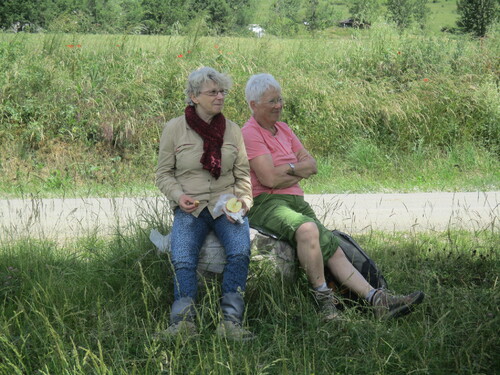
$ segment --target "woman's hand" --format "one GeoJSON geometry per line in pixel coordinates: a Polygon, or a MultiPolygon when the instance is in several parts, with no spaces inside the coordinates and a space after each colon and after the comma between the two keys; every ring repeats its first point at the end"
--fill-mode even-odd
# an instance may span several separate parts
{"type": "Polygon", "coordinates": [[[239,200],[242,204],[242,207],[244,211],[243,212],[243,216],[247,216],[245,215],[247,214],[249,210],[244,200],[243,200],[239,198],[238,197],[238,202],[239,200]]]}
{"type": "Polygon", "coordinates": [[[187,213],[191,213],[197,209],[199,205],[199,201],[198,201],[191,197],[185,194],[184,194],[182,195],[181,195],[178,202],[179,206],[183,211],[187,213]]]}
{"type": "MultiPolygon", "coordinates": [[[[243,217],[246,216],[247,212],[248,212],[248,208],[246,204],[242,199],[238,198],[238,201],[241,202],[242,206],[243,213],[242,214],[243,217]]],[[[226,213],[225,215],[228,220],[232,223],[236,223],[236,221],[226,213]]]]}

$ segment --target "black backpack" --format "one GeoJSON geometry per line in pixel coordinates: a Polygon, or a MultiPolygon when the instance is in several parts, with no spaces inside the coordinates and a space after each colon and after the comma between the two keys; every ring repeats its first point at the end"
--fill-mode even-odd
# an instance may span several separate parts
{"type": "MultiPolygon", "coordinates": [[[[372,287],[377,288],[388,288],[388,284],[377,265],[366,253],[352,237],[345,233],[334,229],[332,232],[339,241],[339,245],[355,268],[359,271],[372,287]]],[[[325,266],[325,276],[328,286],[343,297],[355,300],[360,298],[349,290],[341,287],[339,283],[325,266]]]]}

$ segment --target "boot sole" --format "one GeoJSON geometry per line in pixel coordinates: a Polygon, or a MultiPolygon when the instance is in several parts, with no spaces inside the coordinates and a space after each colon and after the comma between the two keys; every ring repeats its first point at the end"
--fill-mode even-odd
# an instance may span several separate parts
{"type": "Polygon", "coordinates": [[[217,336],[222,339],[227,339],[228,341],[237,342],[248,342],[256,339],[256,337],[254,336],[233,336],[222,333],[217,332],[217,336]]]}

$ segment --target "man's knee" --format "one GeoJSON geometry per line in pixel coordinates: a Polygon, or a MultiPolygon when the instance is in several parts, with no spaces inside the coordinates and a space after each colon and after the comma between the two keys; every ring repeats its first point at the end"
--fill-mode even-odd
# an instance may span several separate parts
{"type": "Polygon", "coordinates": [[[333,255],[328,259],[333,261],[335,261],[333,262],[343,259],[347,259],[347,258],[343,250],[339,247],[337,247],[337,248],[333,253],[333,255]]]}
{"type": "Polygon", "coordinates": [[[312,222],[307,222],[298,227],[295,233],[296,241],[299,242],[306,242],[319,241],[319,231],[317,226],[316,223],[312,222]]]}

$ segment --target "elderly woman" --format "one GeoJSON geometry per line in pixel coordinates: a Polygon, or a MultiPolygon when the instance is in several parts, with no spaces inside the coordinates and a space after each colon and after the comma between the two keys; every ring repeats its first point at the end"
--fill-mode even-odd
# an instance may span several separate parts
{"type": "Polygon", "coordinates": [[[304,199],[304,193],[298,184],[301,180],[317,173],[316,162],[287,124],[279,121],[283,105],[280,86],[273,76],[265,74],[251,76],[246,86],[246,99],[253,115],[243,127],[242,131],[250,163],[254,204],[249,214],[250,225],[278,236],[287,241],[296,249],[299,262],[306,273],[317,302],[321,309],[325,319],[334,319],[340,316],[336,307],[338,302],[325,280],[325,266],[340,283],[373,305],[376,316],[386,318],[404,315],[410,312],[412,306],[421,302],[424,296],[423,292],[415,292],[406,296],[394,296],[382,289],[374,289],[354,267],[339,246],[338,238],[322,225],[309,205],[304,199]]]}
{"type": "Polygon", "coordinates": [[[197,296],[197,266],[200,249],[209,232],[213,230],[225,250],[226,262],[223,273],[221,307],[223,319],[217,328],[217,333],[231,339],[244,340],[252,337],[251,333],[241,327],[244,310],[243,293],[245,289],[250,256],[249,224],[246,216],[241,224],[229,216],[214,210],[221,195],[230,194],[235,195],[242,204],[244,215],[252,205],[251,186],[248,161],[240,128],[237,124],[225,118],[222,112],[225,98],[231,85],[230,77],[208,67],[204,67],[189,74],[185,92],[187,105],[183,115],[169,121],[164,127],[160,143],[156,180],[156,184],[169,200],[174,216],[171,238],[171,258],[175,273],[174,282],[174,300],[170,315],[170,325],[166,333],[173,336],[185,330],[190,334],[196,333],[194,304],[197,296]]]}

